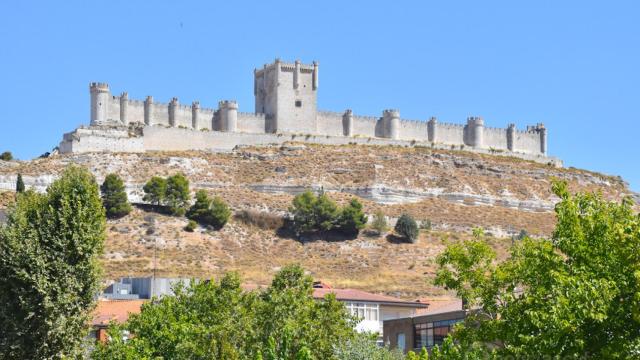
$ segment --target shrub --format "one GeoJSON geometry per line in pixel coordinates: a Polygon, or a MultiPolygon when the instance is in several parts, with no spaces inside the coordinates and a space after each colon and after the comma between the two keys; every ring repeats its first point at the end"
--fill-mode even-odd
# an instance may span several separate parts
{"type": "Polygon", "coordinates": [[[420,228],[421,230],[425,230],[430,231],[432,228],[432,223],[430,219],[426,219],[426,220],[421,221],[420,228]]]}
{"type": "Polygon", "coordinates": [[[388,226],[385,215],[379,209],[374,215],[371,227],[373,229],[380,235],[388,230],[388,226]]]}
{"type": "Polygon", "coordinates": [[[337,220],[337,229],[341,232],[348,235],[354,235],[358,233],[366,224],[367,220],[366,216],[362,210],[362,205],[357,199],[353,198],[348,205],[343,208],[340,212],[339,217],[337,220]]]}
{"type": "Polygon", "coordinates": [[[16,188],[16,193],[23,193],[25,190],[25,185],[21,174],[19,174],[17,175],[16,188]]]}
{"type": "Polygon", "coordinates": [[[187,225],[184,228],[185,231],[190,232],[194,232],[197,226],[197,222],[193,220],[189,220],[187,225]]]}
{"type": "Polygon", "coordinates": [[[411,243],[415,243],[417,239],[418,235],[418,227],[416,221],[412,217],[407,214],[402,214],[398,220],[395,226],[394,230],[400,235],[411,242],[411,243]]]}
{"type": "Polygon", "coordinates": [[[187,213],[187,217],[200,223],[205,225],[209,225],[217,229],[221,229],[227,222],[231,214],[231,211],[225,202],[219,197],[215,197],[212,201],[204,190],[199,190],[196,194],[196,202],[191,207],[187,213]]]}
{"type": "Polygon", "coordinates": [[[115,174],[108,174],[100,188],[103,205],[106,211],[106,216],[113,218],[121,217],[129,214],[131,210],[131,206],[128,200],[124,185],[122,179],[115,174]]]}
{"type": "Polygon", "coordinates": [[[0,155],[0,160],[9,161],[13,160],[13,156],[11,152],[10,151],[6,151],[1,154],[0,155]]]}
{"type": "Polygon", "coordinates": [[[281,228],[284,224],[284,219],[279,215],[270,213],[253,210],[242,210],[236,214],[236,218],[244,223],[248,225],[253,225],[266,230],[275,230],[281,228]]]}
{"type": "Polygon", "coordinates": [[[144,185],[143,190],[145,193],[143,200],[150,203],[155,205],[159,205],[163,204],[165,197],[167,183],[165,179],[160,177],[154,176],[144,185]]]}
{"type": "Polygon", "coordinates": [[[338,208],[335,202],[328,197],[323,191],[317,198],[312,207],[315,225],[319,230],[327,231],[333,228],[337,219],[339,212],[338,208]]]}
{"type": "Polygon", "coordinates": [[[173,215],[181,216],[185,214],[186,208],[190,199],[189,188],[189,181],[182,173],[178,173],[172,176],[171,176],[166,179],[166,190],[164,198],[165,204],[169,209],[170,213],[173,215]]]}

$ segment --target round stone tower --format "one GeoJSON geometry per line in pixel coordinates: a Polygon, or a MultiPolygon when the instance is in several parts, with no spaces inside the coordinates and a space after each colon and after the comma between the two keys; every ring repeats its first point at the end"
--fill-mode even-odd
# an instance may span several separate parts
{"type": "Polygon", "coordinates": [[[108,107],[110,99],[110,91],[108,83],[100,83],[94,82],[90,84],[91,111],[90,118],[90,125],[100,125],[105,124],[108,120],[108,107]]]}
{"type": "Polygon", "coordinates": [[[399,139],[400,125],[400,115],[399,110],[395,109],[388,109],[383,111],[383,118],[385,122],[386,128],[386,137],[395,140],[399,139]]]}
{"type": "Polygon", "coordinates": [[[353,136],[353,113],[351,109],[347,109],[343,115],[343,135],[348,137],[353,136]]]}
{"type": "Polygon", "coordinates": [[[237,102],[232,100],[225,100],[219,102],[219,111],[221,131],[230,132],[236,132],[237,130],[238,106],[237,102]]]}
{"type": "Polygon", "coordinates": [[[467,120],[468,140],[468,144],[473,147],[478,148],[482,148],[483,146],[484,121],[481,117],[469,117],[467,120]]]}

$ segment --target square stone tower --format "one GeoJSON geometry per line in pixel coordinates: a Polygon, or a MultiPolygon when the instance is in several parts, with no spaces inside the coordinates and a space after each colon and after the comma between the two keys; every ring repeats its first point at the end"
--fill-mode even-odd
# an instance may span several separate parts
{"type": "Polygon", "coordinates": [[[277,58],[274,63],[265,65],[263,69],[254,70],[255,113],[265,113],[266,121],[266,131],[273,133],[294,133],[313,134],[317,133],[317,99],[318,77],[318,63],[314,61],[312,65],[304,65],[297,61],[293,64],[280,62],[277,58]]]}

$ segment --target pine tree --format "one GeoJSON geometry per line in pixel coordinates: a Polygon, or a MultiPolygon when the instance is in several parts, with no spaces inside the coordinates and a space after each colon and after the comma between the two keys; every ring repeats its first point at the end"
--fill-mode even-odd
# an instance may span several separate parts
{"type": "Polygon", "coordinates": [[[400,235],[414,244],[416,242],[418,235],[418,227],[416,221],[412,217],[407,214],[402,214],[398,220],[395,227],[395,231],[400,235]]]}
{"type": "Polygon", "coordinates": [[[107,217],[116,218],[124,216],[130,213],[131,209],[132,209],[128,199],[124,184],[121,178],[115,174],[108,174],[100,188],[102,196],[103,205],[106,211],[107,217]]]}
{"type": "Polygon", "coordinates": [[[166,183],[166,190],[164,200],[165,204],[169,209],[172,215],[183,216],[190,199],[189,186],[189,181],[181,172],[167,178],[166,183]]]}
{"type": "Polygon", "coordinates": [[[21,174],[19,174],[17,175],[16,188],[16,193],[23,193],[25,190],[25,185],[21,174]]]}
{"type": "Polygon", "coordinates": [[[160,177],[154,176],[144,185],[143,190],[145,193],[142,200],[148,202],[154,205],[159,205],[163,204],[165,198],[167,183],[165,179],[160,177]]]}
{"type": "Polygon", "coordinates": [[[343,208],[339,213],[339,216],[337,222],[337,227],[339,231],[345,234],[350,235],[357,235],[360,230],[366,225],[367,221],[366,215],[364,214],[362,205],[357,199],[353,198],[348,205],[343,208]]]}

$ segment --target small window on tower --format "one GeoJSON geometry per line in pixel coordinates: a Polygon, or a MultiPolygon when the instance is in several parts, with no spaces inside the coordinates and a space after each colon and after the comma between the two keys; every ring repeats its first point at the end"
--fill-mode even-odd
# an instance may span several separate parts
{"type": "Polygon", "coordinates": [[[302,101],[300,100],[296,100],[295,102],[295,106],[298,107],[302,107],[302,101]]]}

